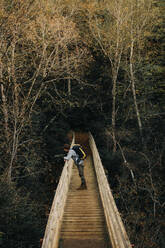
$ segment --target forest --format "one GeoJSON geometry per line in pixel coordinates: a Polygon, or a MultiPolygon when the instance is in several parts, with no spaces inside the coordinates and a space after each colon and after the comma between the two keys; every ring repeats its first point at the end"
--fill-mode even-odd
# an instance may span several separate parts
{"type": "Polygon", "coordinates": [[[165,248],[165,221],[164,217],[165,205],[165,182],[164,178],[165,170],[165,0],[25,0],[0,0],[0,218],[0,248],[37,248],[41,247],[40,241],[43,237],[52,202],[64,164],[63,155],[63,146],[68,140],[69,131],[86,132],[90,131],[94,136],[115,201],[119,210],[132,246],[138,248],[165,248]]]}

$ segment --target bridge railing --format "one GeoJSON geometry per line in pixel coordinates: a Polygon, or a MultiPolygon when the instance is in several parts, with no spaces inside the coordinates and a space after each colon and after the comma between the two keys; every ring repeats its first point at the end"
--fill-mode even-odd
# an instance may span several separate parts
{"type": "MultiPolygon", "coordinates": [[[[73,160],[69,160],[71,161],[65,163],[58,185],[53,202],[49,216],[43,241],[42,246],[42,248],[57,248],[58,246],[59,236],[62,219],[64,211],[65,204],[69,187],[71,176],[72,174],[73,160]]],[[[73,133],[73,138],[71,146],[73,145],[75,141],[74,135],[73,133]]]]}
{"type": "Polygon", "coordinates": [[[100,195],[102,202],[108,230],[112,247],[113,248],[131,248],[131,245],[126,232],[121,218],[117,208],[109,186],[102,164],[96,145],[93,137],[90,132],[89,135],[89,142],[93,157],[94,164],[97,178],[100,195]]]}

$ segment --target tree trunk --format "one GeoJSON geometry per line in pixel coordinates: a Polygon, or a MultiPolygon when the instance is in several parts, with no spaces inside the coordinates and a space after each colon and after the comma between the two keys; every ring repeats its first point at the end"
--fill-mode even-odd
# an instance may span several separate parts
{"type": "Polygon", "coordinates": [[[116,125],[116,75],[113,79],[113,83],[112,94],[113,101],[112,99],[112,131],[113,147],[113,152],[116,152],[116,143],[117,145],[116,138],[116,131],[115,133],[116,125]]]}
{"type": "Polygon", "coordinates": [[[68,95],[71,95],[71,81],[69,77],[68,80],[68,95]]]}
{"type": "Polygon", "coordinates": [[[5,135],[7,144],[8,144],[9,138],[8,122],[8,112],[6,104],[6,98],[4,90],[4,86],[2,80],[2,69],[3,71],[1,59],[0,57],[0,85],[1,89],[2,105],[2,109],[4,117],[4,123],[5,135]]]}
{"type": "Polygon", "coordinates": [[[8,113],[6,103],[6,97],[4,91],[4,87],[2,83],[1,84],[1,88],[2,104],[2,109],[4,117],[4,123],[5,135],[7,144],[8,144],[9,138],[8,122],[8,113]]]}
{"type": "Polygon", "coordinates": [[[133,61],[132,63],[133,55],[134,42],[132,39],[131,43],[130,58],[130,77],[132,89],[133,98],[134,102],[135,110],[137,118],[139,129],[139,131],[142,139],[142,124],[140,116],[140,113],[138,107],[136,95],[135,82],[133,68],[133,61]]]}

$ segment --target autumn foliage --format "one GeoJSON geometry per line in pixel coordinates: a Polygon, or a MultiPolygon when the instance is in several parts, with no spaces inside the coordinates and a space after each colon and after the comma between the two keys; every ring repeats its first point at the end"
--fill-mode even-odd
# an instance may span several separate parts
{"type": "Polygon", "coordinates": [[[0,202],[2,202],[0,210],[1,219],[0,226],[0,244],[4,247],[39,247],[43,237],[48,214],[63,165],[63,144],[68,142],[67,135],[71,130],[86,131],[92,131],[97,143],[102,160],[118,207],[122,217],[131,242],[135,247],[144,248],[164,247],[164,223],[163,219],[164,203],[164,126],[164,96],[165,92],[164,85],[164,49],[165,45],[164,36],[164,2],[160,0],[93,0],[89,1],[73,0],[0,0],[0,7],[0,148],[0,202]]]}

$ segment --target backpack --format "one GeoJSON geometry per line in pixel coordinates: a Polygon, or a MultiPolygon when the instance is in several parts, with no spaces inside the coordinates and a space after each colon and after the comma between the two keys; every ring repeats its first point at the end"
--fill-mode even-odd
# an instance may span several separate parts
{"type": "Polygon", "coordinates": [[[71,148],[79,155],[80,160],[81,159],[85,159],[87,155],[86,154],[84,150],[82,149],[81,145],[77,145],[79,144],[75,145],[71,148]]]}

